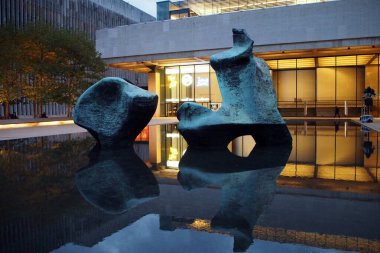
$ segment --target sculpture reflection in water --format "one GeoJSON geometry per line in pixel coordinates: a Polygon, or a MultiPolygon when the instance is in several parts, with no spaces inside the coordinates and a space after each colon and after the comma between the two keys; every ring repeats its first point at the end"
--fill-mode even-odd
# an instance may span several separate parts
{"type": "Polygon", "coordinates": [[[212,186],[220,186],[222,193],[220,203],[220,207],[217,213],[211,220],[211,229],[232,235],[234,238],[234,252],[245,252],[253,242],[252,230],[256,222],[266,206],[270,204],[276,189],[276,180],[288,160],[291,150],[291,145],[285,145],[269,147],[265,147],[257,145],[248,157],[239,157],[231,153],[228,149],[215,150],[208,150],[192,148],[188,149],[180,161],[178,179],[182,186],[188,190],[212,186]]]}
{"type": "Polygon", "coordinates": [[[113,214],[117,214],[125,212],[138,205],[159,196],[159,189],[157,181],[150,169],[146,165],[137,155],[132,146],[127,148],[112,150],[100,150],[98,147],[92,150],[90,157],[90,161],[89,165],[76,172],[75,179],[76,184],[79,191],[86,201],[105,212],[113,214]]]}

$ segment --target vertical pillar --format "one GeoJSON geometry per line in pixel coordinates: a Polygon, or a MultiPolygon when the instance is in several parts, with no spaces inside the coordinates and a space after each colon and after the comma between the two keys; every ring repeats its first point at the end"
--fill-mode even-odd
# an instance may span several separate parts
{"type": "Polygon", "coordinates": [[[241,136],[239,137],[238,137],[232,141],[232,153],[238,156],[243,156],[243,137],[241,136]]]}
{"type": "MultiPolygon", "coordinates": [[[[159,73],[153,72],[155,73],[148,73],[148,91],[155,93],[159,96],[161,95],[160,94],[160,78],[159,73]]],[[[158,103],[156,111],[154,115],[154,117],[159,117],[160,115],[160,98],[161,97],[159,97],[158,103]]]]}
{"type": "Polygon", "coordinates": [[[150,126],[149,129],[149,161],[155,164],[161,163],[161,136],[160,125],[156,125],[154,126],[150,126]]]}

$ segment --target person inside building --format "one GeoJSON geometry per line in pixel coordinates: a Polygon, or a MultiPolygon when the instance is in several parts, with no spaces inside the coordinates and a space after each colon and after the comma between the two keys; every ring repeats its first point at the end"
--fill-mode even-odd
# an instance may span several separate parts
{"type": "Polygon", "coordinates": [[[335,106],[335,112],[334,117],[337,117],[337,115],[340,119],[340,111],[338,106],[335,106]]]}

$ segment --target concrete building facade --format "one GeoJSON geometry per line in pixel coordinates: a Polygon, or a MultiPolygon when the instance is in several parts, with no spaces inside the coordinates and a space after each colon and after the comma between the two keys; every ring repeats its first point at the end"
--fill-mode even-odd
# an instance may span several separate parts
{"type": "MultiPolygon", "coordinates": [[[[186,101],[195,101],[215,110],[222,101],[214,71],[209,65],[209,58],[213,54],[232,47],[232,28],[244,28],[255,42],[253,51],[254,55],[265,59],[270,67],[278,99],[278,105],[283,116],[334,116],[337,107],[341,116],[359,116],[362,103],[362,92],[364,87],[371,86],[378,95],[379,85],[380,21],[378,17],[380,6],[376,0],[342,0],[334,1],[241,11],[220,14],[161,21],[99,30],[96,37],[96,45],[106,62],[112,67],[149,74],[149,89],[160,95],[160,107],[155,115],[172,116],[180,104],[186,101]]],[[[379,116],[379,100],[375,99],[373,114],[379,116]]]]}

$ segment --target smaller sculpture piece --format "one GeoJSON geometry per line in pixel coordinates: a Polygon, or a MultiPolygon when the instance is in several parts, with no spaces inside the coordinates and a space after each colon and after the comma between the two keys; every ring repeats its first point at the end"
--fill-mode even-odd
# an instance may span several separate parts
{"type": "Polygon", "coordinates": [[[90,87],[81,95],[76,104],[73,117],[76,124],[88,130],[94,137],[102,147],[121,147],[131,145],[137,136],[149,122],[153,115],[156,109],[158,100],[158,96],[136,86],[131,84],[120,78],[107,77],[101,80],[90,87]]]}
{"type": "Polygon", "coordinates": [[[248,135],[252,135],[258,145],[285,144],[291,143],[292,139],[288,129],[277,108],[277,100],[268,66],[263,59],[252,56],[253,41],[247,36],[244,30],[233,29],[233,47],[229,50],[216,54],[212,56],[210,62],[216,73],[223,101],[220,109],[216,113],[195,103],[184,103],[178,110],[177,115],[179,122],[179,130],[190,146],[205,147],[225,147],[230,141],[239,136],[248,135]]]}

